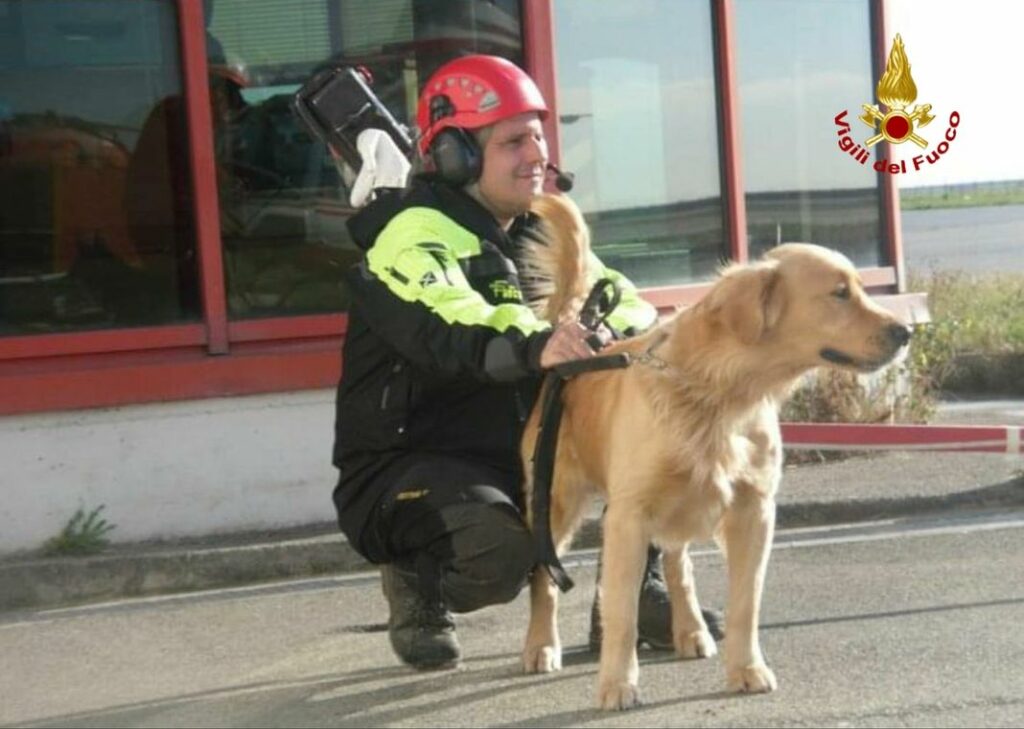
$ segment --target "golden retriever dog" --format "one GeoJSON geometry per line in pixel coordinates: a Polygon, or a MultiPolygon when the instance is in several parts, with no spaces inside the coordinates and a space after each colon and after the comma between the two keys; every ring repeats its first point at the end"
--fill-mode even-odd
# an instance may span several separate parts
{"type": "MultiPolygon", "coordinates": [[[[551,531],[560,555],[568,547],[592,494],[605,499],[601,588],[602,641],[596,702],[604,709],[624,709],[638,704],[637,608],[648,543],[664,547],[664,567],[670,593],[673,643],[682,658],[710,658],[718,651],[700,612],[687,545],[714,537],[725,555],[728,574],[724,659],[728,689],[741,692],[774,691],[777,680],[763,658],[758,639],[759,610],[775,519],[775,494],[781,478],[782,453],[778,409],[802,374],[822,365],[868,373],[891,361],[910,339],[910,329],[868,297],[850,260],[835,251],[811,244],[784,244],[754,263],[729,265],[701,301],[636,338],[612,344],[602,353],[628,352],[633,359],[627,368],[582,374],[566,384],[551,502],[551,531]]],[[[590,241],[580,211],[564,196],[545,196],[534,205],[546,228],[547,246],[533,246],[543,259],[533,267],[565,266],[585,274],[590,241]]],[[[531,582],[531,616],[522,657],[526,672],[549,672],[561,669],[561,646],[556,622],[557,590],[545,570],[537,568],[531,582]]],[[[562,280],[556,310],[547,311],[550,296],[539,304],[551,321],[575,315],[589,281],[562,280]]],[[[538,432],[539,408],[533,409],[521,445],[527,475],[538,432]]],[[[532,483],[526,477],[526,505],[531,503],[532,483]]]]}

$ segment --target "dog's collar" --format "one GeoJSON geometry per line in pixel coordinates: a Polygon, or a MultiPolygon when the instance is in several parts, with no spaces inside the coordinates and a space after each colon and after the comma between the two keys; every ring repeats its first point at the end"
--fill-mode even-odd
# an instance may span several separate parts
{"type": "Polygon", "coordinates": [[[658,370],[664,370],[670,367],[669,363],[657,356],[654,352],[668,337],[667,333],[661,332],[648,347],[648,348],[638,355],[631,356],[631,362],[646,365],[658,370]]]}

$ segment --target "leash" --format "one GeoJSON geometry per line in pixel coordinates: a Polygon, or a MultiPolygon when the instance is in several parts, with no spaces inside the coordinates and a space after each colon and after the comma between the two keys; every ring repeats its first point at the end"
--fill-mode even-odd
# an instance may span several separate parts
{"type": "MultiPolygon", "coordinates": [[[[533,533],[539,564],[544,566],[555,583],[562,592],[570,590],[574,583],[565,571],[558,557],[551,533],[550,512],[553,475],[557,451],[557,442],[563,409],[562,392],[567,381],[578,375],[594,371],[624,368],[630,364],[630,357],[626,352],[561,363],[546,375],[543,385],[544,392],[538,435],[533,455],[533,490],[532,497],[533,533]]],[[[592,288],[580,313],[579,322],[593,333],[586,340],[595,351],[602,346],[597,331],[621,300],[621,289],[610,279],[601,279],[592,288]]]]}
{"type": "Polygon", "coordinates": [[[597,332],[600,326],[607,323],[608,318],[621,301],[621,289],[612,279],[602,278],[595,283],[583,305],[579,314],[579,323],[592,332],[587,338],[588,343],[594,351],[600,351],[602,344],[597,332]]]}

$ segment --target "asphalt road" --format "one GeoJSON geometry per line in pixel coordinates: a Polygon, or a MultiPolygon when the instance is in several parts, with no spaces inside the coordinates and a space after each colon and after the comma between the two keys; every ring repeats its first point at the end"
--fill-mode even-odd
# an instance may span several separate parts
{"type": "MultiPolygon", "coordinates": [[[[593,709],[597,660],[583,650],[593,578],[592,553],[575,557],[571,569],[578,584],[563,603],[562,636],[567,649],[565,670],[547,677],[521,675],[517,661],[526,619],[525,594],[510,605],[460,617],[460,637],[468,658],[460,671],[421,675],[397,665],[378,626],[387,617],[376,577],[365,574],[68,609],[0,616],[0,723],[21,726],[115,727],[128,726],[894,726],[1020,726],[1024,721],[1024,527],[1024,511],[804,530],[778,534],[771,563],[762,618],[762,645],[780,683],[777,693],[743,698],[723,692],[724,674],[719,659],[682,662],[663,652],[641,653],[642,708],[612,715],[593,709]]],[[[706,549],[695,558],[699,592],[706,603],[722,605],[724,586],[721,558],[706,549]]]]}
{"type": "Polygon", "coordinates": [[[945,270],[962,270],[975,273],[1024,272],[1024,205],[902,211],[904,255],[909,272],[926,273],[932,269],[945,270]]]}

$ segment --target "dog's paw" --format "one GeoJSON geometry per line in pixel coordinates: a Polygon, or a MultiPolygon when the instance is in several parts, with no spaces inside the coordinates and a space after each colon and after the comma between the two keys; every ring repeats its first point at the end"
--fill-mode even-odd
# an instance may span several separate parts
{"type": "Polygon", "coordinates": [[[598,690],[598,706],[604,710],[623,710],[636,707],[641,703],[638,686],[624,681],[616,682],[600,683],[598,690]]]}
{"type": "Polygon", "coordinates": [[[683,658],[689,659],[714,657],[717,653],[717,647],[713,637],[707,629],[674,635],[674,643],[676,654],[683,658]]]}
{"type": "Polygon", "coordinates": [[[537,645],[525,647],[523,654],[523,665],[525,673],[549,673],[561,670],[562,666],[561,647],[557,645],[537,645]]]}
{"type": "Polygon", "coordinates": [[[727,686],[730,691],[746,693],[767,693],[773,691],[777,688],[777,681],[775,675],[767,666],[761,664],[748,666],[739,669],[729,670],[727,678],[727,686]]]}

